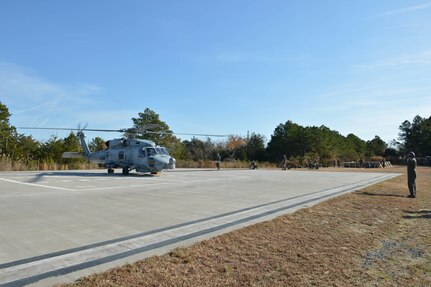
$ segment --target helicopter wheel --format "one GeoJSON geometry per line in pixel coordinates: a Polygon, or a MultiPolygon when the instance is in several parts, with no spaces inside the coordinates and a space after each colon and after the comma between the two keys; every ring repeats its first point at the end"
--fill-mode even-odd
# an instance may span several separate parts
{"type": "Polygon", "coordinates": [[[125,169],[124,167],[122,171],[123,175],[128,175],[130,170],[128,169],[130,168],[125,167],[125,169]]]}
{"type": "Polygon", "coordinates": [[[109,175],[110,174],[114,173],[114,169],[110,168],[108,170],[109,175]]]}

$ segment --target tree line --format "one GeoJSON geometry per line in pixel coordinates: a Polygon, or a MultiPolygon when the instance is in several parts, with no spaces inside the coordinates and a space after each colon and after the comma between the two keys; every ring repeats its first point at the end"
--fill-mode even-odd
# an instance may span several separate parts
{"type": "MultiPolygon", "coordinates": [[[[222,140],[213,141],[210,137],[203,139],[196,137],[186,140],[180,140],[170,129],[167,123],[161,120],[157,113],[147,108],[135,118],[132,118],[133,127],[141,132],[134,134],[127,134],[123,136],[150,139],[160,145],[165,146],[176,159],[179,164],[186,161],[209,161],[215,160],[218,153],[224,161],[240,161],[245,162],[253,160],[260,162],[280,163],[285,154],[291,165],[302,166],[311,161],[317,161],[324,165],[329,166],[336,162],[367,160],[385,158],[396,163],[411,149],[427,164],[431,153],[431,116],[427,118],[416,116],[412,122],[405,120],[399,127],[399,137],[388,145],[377,135],[371,140],[365,141],[353,134],[345,136],[325,126],[302,126],[290,120],[277,126],[267,144],[264,135],[252,132],[244,136],[232,135],[222,140]],[[149,124],[156,124],[156,128],[145,130],[149,124]]],[[[7,107],[0,102],[0,155],[4,161],[5,157],[13,163],[20,163],[27,167],[38,169],[41,163],[47,164],[67,165],[71,168],[76,168],[84,163],[84,159],[64,159],[60,156],[67,151],[82,151],[77,135],[72,131],[65,139],[54,136],[44,142],[37,141],[30,136],[18,133],[16,128],[9,123],[10,113],[7,107]]],[[[103,138],[97,137],[90,140],[89,144],[90,150],[95,151],[106,148],[103,138]]]]}

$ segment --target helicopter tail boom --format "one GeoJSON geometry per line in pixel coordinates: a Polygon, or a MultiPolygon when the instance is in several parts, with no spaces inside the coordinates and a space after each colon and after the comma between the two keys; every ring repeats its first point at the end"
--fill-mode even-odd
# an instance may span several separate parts
{"type": "Polygon", "coordinates": [[[83,152],[85,157],[89,157],[91,153],[87,144],[85,140],[85,136],[81,129],[77,134],[78,138],[79,136],[81,147],[83,148],[83,152]]]}
{"type": "Polygon", "coordinates": [[[65,152],[62,154],[62,158],[84,158],[84,155],[80,152],[65,152]]]}

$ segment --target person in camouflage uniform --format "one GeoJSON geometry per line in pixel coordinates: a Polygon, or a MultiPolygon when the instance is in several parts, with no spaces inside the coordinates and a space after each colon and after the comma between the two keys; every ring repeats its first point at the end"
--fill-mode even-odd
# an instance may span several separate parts
{"type": "Polygon", "coordinates": [[[408,186],[410,194],[408,197],[411,198],[415,198],[416,196],[416,181],[415,183],[416,177],[416,172],[417,160],[416,160],[414,152],[410,151],[407,156],[407,170],[408,182],[408,186]]]}
{"type": "Polygon", "coordinates": [[[217,153],[216,157],[216,161],[215,161],[217,169],[218,170],[220,170],[221,157],[219,153],[217,153]]]}
{"type": "Polygon", "coordinates": [[[288,162],[287,157],[284,153],[283,155],[282,168],[282,170],[286,170],[287,168],[288,162]]]}

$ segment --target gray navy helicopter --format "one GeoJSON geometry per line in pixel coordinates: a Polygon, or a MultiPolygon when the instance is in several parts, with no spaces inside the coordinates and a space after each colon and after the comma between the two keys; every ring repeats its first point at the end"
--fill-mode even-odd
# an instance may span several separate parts
{"type": "MultiPolygon", "coordinates": [[[[165,147],[156,145],[153,141],[144,139],[135,139],[130,136],[139,133],[173,134],[175,133],[153,132],[147,130],[158,125],[149,124],[142,128],[132,128],[115,130],[76,128],[45,128],[21,127],[21,129],[37,129],[60,130],[76,130],[83,152],[64,152],[62,158],[84,158],[90,162],[98,164],[99,167],[107,168],[108,173],[114,173],[114,168],[122,168],[122,173],[126,175],[133,170],[137,170],[135,172],[157,174],[164,170],[171,170],[175,169],[176,161],[169,153],[165,147]],[[115,132],[119,132],[129,136],[126,138],[121,138],[109,140],[105,142],[107,148],[96,152],[91,152],[85,140],[84,131],[115,132]]],[[[182,133],[182,135],[205,136],[222,136],[220,135],[186,134],[182,133]]]]}

